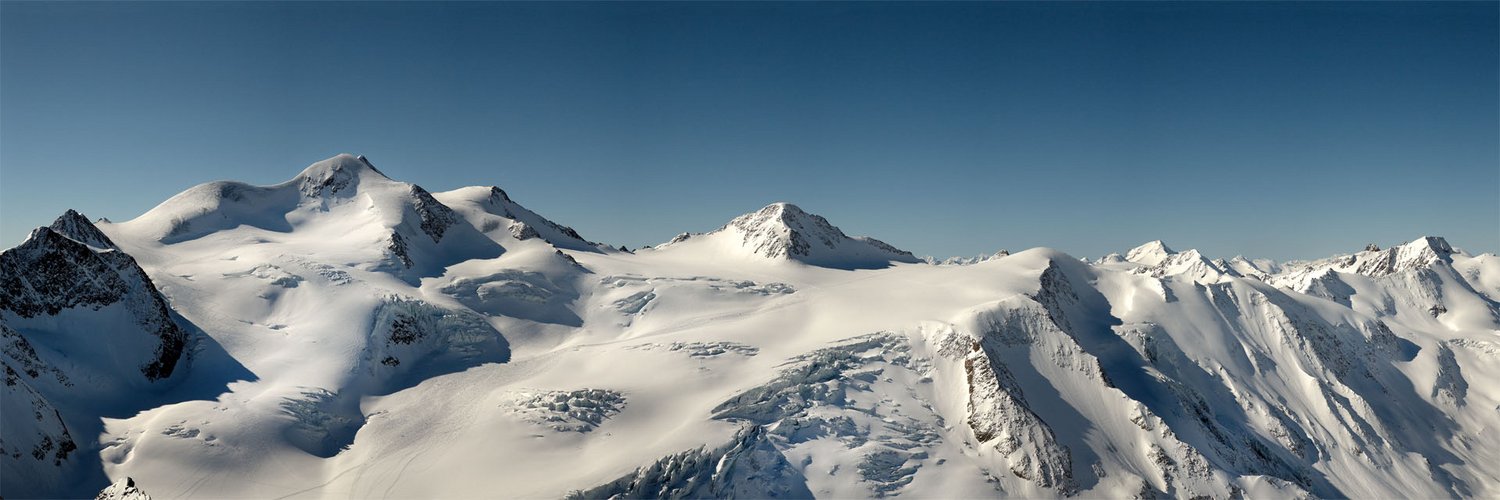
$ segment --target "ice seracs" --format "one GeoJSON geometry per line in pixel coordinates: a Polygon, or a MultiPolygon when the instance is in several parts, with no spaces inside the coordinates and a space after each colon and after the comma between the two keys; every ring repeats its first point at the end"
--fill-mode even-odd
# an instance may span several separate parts
{"type": "Polygon", "coordinates": [[[1500,375],[1500,257],[1469,254],[1436,237],[1304,262],[1224,259],[1155,242],[1092,262],[1044,247],[1007,255],[924,263],[874,240],[850,237],[823,218],[776,203],[706,234],[687,233],[656,249],[631,254],[596,245],[487,185],[436,193],[387,177],[361,157],[340,154],[272,187],[220,181],[194,187],[133,221],[93,223],[72,211],[0,257],[0,356],[6,379],[0,390],[0,496],[81,497],[142,491],[166,498],[345,496],[363,498],[536,497],[1291,498],[1496,497],[1500,492],[1500,389],[1485,382],[1500,375]],[[190,339],[169,377],[150,381],[156,344],[121,294],[164,302],[165,315],[190,339]]]}
{"type": "Polygon", "coordinates": [[[703,235],[682,234],[658,249],[694,248],[701,251],[718,252],[730,257],[799,262],[815,266],[842,269],[872,269],[888,267],[893,263],[916,263],[921,261],[912,254],[870,237],[850,237],[821,216],[809,213],[790,203],[778,202],[751,213],[737,217],[721,228],[703,235]]]}

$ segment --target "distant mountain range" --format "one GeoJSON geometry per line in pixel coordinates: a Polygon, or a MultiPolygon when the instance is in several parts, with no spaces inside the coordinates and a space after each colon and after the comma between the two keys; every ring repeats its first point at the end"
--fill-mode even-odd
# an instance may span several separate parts
{"type": "Polygon", "coordinates": [[[1277,262],[1173,250],[1160,240],[1094,260],[1044,248],[945,261],[925,260],[871,237],[850,237],[833,224],[790,203],[774,203],[713,229],[633,251],[596,242],[517,203],[500,187],[471,187],[437,193],[386,177],[363,157],[339,154],[271,187],[221,181],[192,187],[131,221],[92,221],[71,210],[0,255],[0,495],[6,497],[386,497],[765,498],[910,496],[922,498],[1039,497],[1493,497],[1500,494],[1500,387],[1483,381],[1500,378],[1500,256],[1469,254],[1434,236],[1314,261],[1277,262]]]}

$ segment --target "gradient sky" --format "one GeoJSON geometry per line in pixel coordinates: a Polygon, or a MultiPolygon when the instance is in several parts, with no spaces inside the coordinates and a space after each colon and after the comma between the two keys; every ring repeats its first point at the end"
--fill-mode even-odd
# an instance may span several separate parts
{"type": "Polygon", "coordinates": [[[0,4],[0,247],[12,246],[68,208],[115,220],[131,219],[191,185],[225,178],[266,185],[286,180],[313,162],[343,151],[364,154],[387,175],[438,191],[469,185],[501,185],[519,202],[598,241],[634,246],[661,242],[682,231],[706,231],[773,201],[792,201],[852,233],[871,235],[921,255],[966,255],[1045,245],[1090,258],[1155,239],[1218,256],[1313,258],[1437,234],[1474,253],[1500,251],[1500,14],[1495,3],[952,3],[649,3],[19,3],[0,4]]]}

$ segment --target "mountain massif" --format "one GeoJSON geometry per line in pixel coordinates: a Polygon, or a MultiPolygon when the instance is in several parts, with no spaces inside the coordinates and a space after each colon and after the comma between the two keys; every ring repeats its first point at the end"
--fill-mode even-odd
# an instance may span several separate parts
{"type": "Polygon", "coordinates": [[[1500,390],[1500,374],[1500,256],[1469,254],[1434,236],[1308,262],[1215,258],[1155,241],[1123,253],[1085,260],[1047,247],[966,259],[924,260],[874,238],[849,236],[827,220],[787,203],[774,203],[715,229],[633,251],[597,243],[522,206],[497,186],[438,192],[388,178],[363,157],[339,154],[271,187],[220,181],[192,187],[131,221],[93,222],[71,210],[0,255],[0,494],[7,498],[96,496],[101,498],[526,497],[618,498],[787,497],[1108,497],[1112,498],[1489,497],[1500,495],[1500,390]]]}

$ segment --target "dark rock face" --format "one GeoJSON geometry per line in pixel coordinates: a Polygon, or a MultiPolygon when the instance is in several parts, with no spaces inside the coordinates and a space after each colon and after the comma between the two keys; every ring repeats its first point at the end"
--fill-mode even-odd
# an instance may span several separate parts
{"type": "Polygon", "coordinates": [[[426,190],[418,186],[413,185],[410,190],[413,201],[413,206],[420,219],[420,226],[424,233],[430,237],[434,243],[439,242],[446,230],[461,218],[452,209],[439,202],[426,190]]]}
{"type": "Polygon", "coordinates": [[[154,355],[140,366],[141,373],[151,382],[169,377],[183,354],[187,335],[172,319],[165,300],[156,290],[153,283],[132,257],[115,247],[103,233],[76,212],[70,211],[47,228],[39,228],[22,244],[0,254],[0,313],[20,320],[61,314],[66,310],[80,308],[95,310],[121,303],[137,323],[133,326],[154,336],[158,342],[154,355]],[[74,235],[90,243],[79,241],[74,235]]]}
{"type": "Polygon", "coordinates": [[[0,308],[26,318],[42,315],[55,315],[64,309],[76,307],[98,308],[122,300],[127,287],[124,278],[114,267],[127,264],[133,266],[134,262],[119,252],[100,253],[57,232],[47,228],[35,230],[28,240],[21,245],[0,255],[0,308]]]}
{"type": "Polygon", "coordinates": [[[8,479],[34,477],[36,482],[18,481],[3,481],[4,494],[19,497],[44,496],[47,491],[58,486],[51,478],[51,472],[76,462],[78,446],[57,408],[34,385],[73,387],[63,373],[40,360],[30,343],[17,332],[0,322],[0,366],[4,373],[0,391],[0,456],[0,476],[8,479]]]}
{"type": "Polygon", "coordinates": [[[414,266],[415,262],[411,258],[408,246],[405,240],[399,232],[392,231],[390,241],[387,246],[387,251],[394,257],[401,262],[404,268],[408,269],[414,266]]]}
{"type": "Polygon", "coordinates": [[[76,241],[92,247],[104,249],[117,249],[116,245],[103,233],[83,216],[74,210],[70,209],[49,226],[50,229],[76,241]]]}
{"type": "MultiPolygon", "coordinates": [[[[28,456],[35,461],[61,467],[68,459],[70,454],[78,448],[56,408],[27,383],[25,378],[8,364],[4,364],[4,385],[0,393],[5,395],[5,406],[29,407],[31,422],[12,422],[7,418],[6,441],[0,441],[0,455],[6,460],[25,460],[28,456]]],[[[11,408],[5,408],[6,417],[11,416],[11,408]]]]}
{"type": "Polygon", "coordinates": [[[65,387],[73,385],[61,370],[47,364],[40,359],[31,343],[23,336],[3,323],[0,323],[0,357],[6,363],[7,375],[7,382],[10,382],[9,371],[18,371],[31,379],[43,378],[44,373],[47,379],[55,379],[58,384],[65,387]]]}

